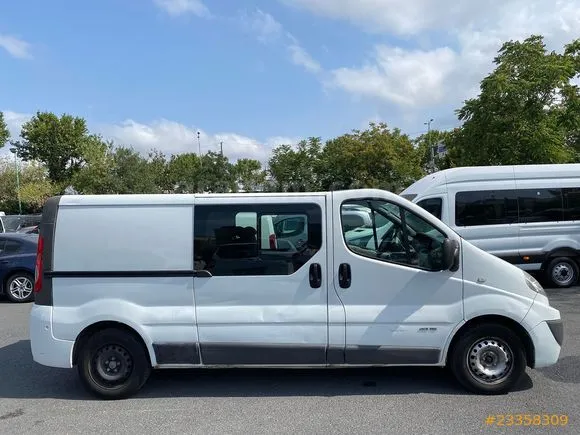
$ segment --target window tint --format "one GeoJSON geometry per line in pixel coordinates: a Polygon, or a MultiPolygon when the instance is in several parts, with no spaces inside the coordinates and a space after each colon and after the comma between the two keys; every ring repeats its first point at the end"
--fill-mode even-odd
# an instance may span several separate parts
{"type": "Polygon", "coordinates": [[[499,224],[506,224],[517,223],[518,219],[518,202],[516,193],[512,190],[495,190],[493,191],[483,191],[457,192],[455,199],[455,220],[457,226],[492,225],[499,224]]]}
{"type": "Polygon", "coordinates": [[[441,219],[442,211],[442,198],[429,198],[418,202],[417,204],[432,214],[439,219],[441,219]]]}
{"type": "Polygon", "coordinates": [[[291,238],[302,235],[306,231],[307,223],[307,215],[291,216],[283,215],[279,215],[274,217],[274,227],[276,236],[280,239],[291,238]]]}
{"type": "Polygon", "coordinates": [[[9,240],[0,240],[0,255],[12,255],[16,254],[20,251],[21,245],[21,243],[17,241],[9,240]]]}
{"type": "Polygon", "coordinates": [[[580,188],[562,188],[563,193],[564,209],[564,220],[568,221],[573,220],[580,220],[580,188]]]}
{"type": "Polygon", "coordinates": [[[561,189],[522,189],[518,191],[519,219],[522,223],[539,222],[562,221],[564,216],[563,211],[563,201],[561,189]]]}
{"type": "MultiPolygon", "coordinates": [[[[364,204],[369,207],[372,219],[376,224],[378,215],[387,223],[381,226],[362,227],[344,233],[345,242],[350,250],[362,256],[434,271],[443,269],[443,246],[445,235],[422,218],[405,209],[386,201],[378,200],[360,200],[346,203],[364,204]]],[[[344,216],[346,211],[344,205],[340,213],[344,216]]]]}
{"type": "Polygon", "coordinates": [[[194,243],[195,270],[208,270],[213,276],[251,275],[289,275],[300,269],[322,247],[322,216],[320,207],[314,204],[269,204],[265,205],[199,205],[195,207],[194,243]]]}

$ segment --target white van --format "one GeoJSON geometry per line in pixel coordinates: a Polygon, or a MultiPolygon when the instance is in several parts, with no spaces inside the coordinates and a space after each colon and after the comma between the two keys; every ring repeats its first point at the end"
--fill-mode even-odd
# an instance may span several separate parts
{"type": "MultiPolygon", "coordinates": [[[[563,326],[559,311],[551,306],[542,287],[524,271],[468,243],[430,213],[394,193],[371,189],[328,192],[253,194],[62,196],[49,199],[44,207],[40,231],[35,282],[35,301],[30,314],[30,338],[33,360],[49,367],[76,368],[86,388],[101,398],[124,398],[138,392],[154,368],[249,366],[272,367],[423,366],[449,366],[463,387],[482,394],[506,393],[516,384],[526,367],[549,367],[558,360],[563,338],[563,326]],[[265,246],[258,241],[263,239],[263,217],[301,214],[307,219],[307,240],[296,249],[265,246]],[[351,244],[345,240],[342,215],[354,205],[368,207],[375,226],[380,217],[392,223],[379,239],[374,230],[371,244],[351,244]],[[236,225],[236,216],[245,212],[245,227],[236,225]],[[248,225],[248,213],[254,213],[255,220],[248,225]]],[[[360,226],[368,225],[361,215],[360,226]]]]}
{"type": "Polygon", "coordinates": [[[426,209],[453,229],[464,238],[480,248],[525,270],[544,274],[555,287],[569,287],[578,283],[580,252],[580,164],[555,164],[547,165],[464,167],[443,170],[426,176],[403,191],[401,195],[426,209]]]}

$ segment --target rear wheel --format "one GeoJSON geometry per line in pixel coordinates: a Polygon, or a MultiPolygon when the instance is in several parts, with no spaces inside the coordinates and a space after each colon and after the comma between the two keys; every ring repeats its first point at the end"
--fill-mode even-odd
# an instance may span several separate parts
{"type": "Polygon", "coordinates": [[[526,363],[526,357],[523,344],[517,335],[510,329],[504,325],[482,324],[468,330],[461,336],[452,350],[450,357],[450,364],[454,375],[462,386],[473,392],[481,394],[504,394],[510,391],[517,383],[525,371],[526,363]]]}
{"type": "Polygon", "coordinates": [[[34,299],[33,286],[33,276],[27,273],[20,272],[13,275],[7,280],[5,287],[5,292],[7,297],[11,302],[18,303],[23,303],[30,302],[34,299]]]}
{"type": "Polygon", "coordinates": [[[136,394],[146,382],[151,372],[151,367],[146,349],[133,335],[115,328],[96,332],[86,341],[79,352],[78,367],[79,375],[83,384],[92,394],[104,399],[122,399],[136,394]]]}
{"type": "Polygon", "coordinates": [[[560,288],[566,288],[574,285],[578,281],[579,269],[578,265],[572,258],[564,257],[557,257],[550,261],[546,269],[546,276],[553,285],[560,288]]]}

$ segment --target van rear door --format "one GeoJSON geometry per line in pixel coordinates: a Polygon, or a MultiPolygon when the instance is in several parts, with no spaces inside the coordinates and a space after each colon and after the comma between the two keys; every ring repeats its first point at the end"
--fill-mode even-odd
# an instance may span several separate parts
{"type": "Polygon", "coordinates": [[[202,362],[206,365],[285,365],[296,364],[317,365],[326,363],[327,331],[327,243],[325,229],[326,209],[326,196],[322,194],[301,196],[211,197],[197,197],[194,213],[194,249],[195,267],[194,290],[197,324],[202,362]],[[284,215],[305,219],[307,229],[305,242],[296,246],[290,241],[277,239],[271,217],[279,218],[284,215]],[[268,240],[268,246],[263,246],[262,240],[268,240]]]}

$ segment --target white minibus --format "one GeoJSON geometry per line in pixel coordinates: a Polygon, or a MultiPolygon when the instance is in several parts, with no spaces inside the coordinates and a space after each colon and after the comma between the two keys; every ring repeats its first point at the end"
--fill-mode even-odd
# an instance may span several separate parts
{"type": "Polygon", "coordinates": [[[34,361],[46,366],[77,369],[83,385],[98,397],[112,399],[126,398],[140,391],[153,369],[243,367],[309,367],[426,366],[449,367],[463,387],[475,393],[494,394],[510,392],[527,367],[539,369],[558,362],[564,333],[560,312],[552,307],[541,285],[526,272],[468,243],[431,213],[394,193],[371,189],[326,192],[165,195],[67,195],[50,198],[44,206],[40,228],[34,290],[35,298],[30,315],[30,342],[34,361]],[[272,225],[284,216],[302,217],[306,225],[305,238],[301,243],[279,243],[278,231],[290,233],[295,226],[272,225]],[[345,235],[353,230],[354,216],[359,216],[358,224],[367,235],[367,241],[345,235]],[[354,209],[368,209],[368,215],[349,213],[354,209]]]}
{"type": "Polygon", "coordinates": [[[511,263],[524,270],[541,274],[555,287],[569,287],[578,284],[580,252],[580,164],[548,164],[544,165],[461,167],[444,170],[426,176],[403,191],[400,195],[423,207],[448,225],[465,239],[482,249],[511,263]]]}

